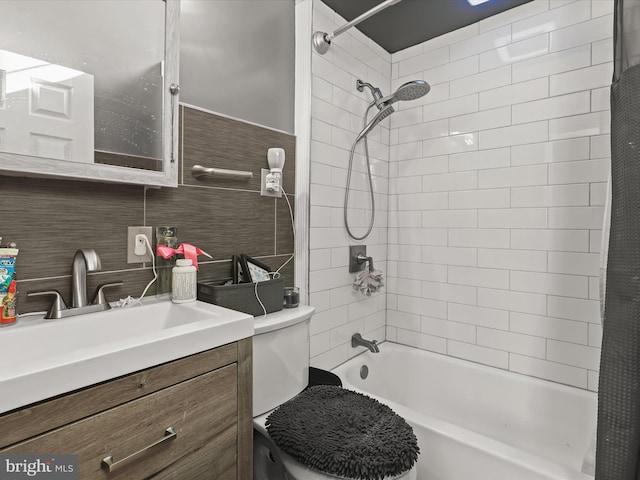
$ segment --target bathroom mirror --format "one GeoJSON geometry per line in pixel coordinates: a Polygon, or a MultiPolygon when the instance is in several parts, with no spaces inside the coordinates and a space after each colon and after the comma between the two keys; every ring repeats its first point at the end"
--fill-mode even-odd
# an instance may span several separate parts
{"type": "Polygon", "coordinates": [[[162,186],[177,186],[177,88],[179,40],[179,0],[138,0],[134,2],[54,0],[2,0],[0,10],[0,174],[55,177],[162,186]]]}

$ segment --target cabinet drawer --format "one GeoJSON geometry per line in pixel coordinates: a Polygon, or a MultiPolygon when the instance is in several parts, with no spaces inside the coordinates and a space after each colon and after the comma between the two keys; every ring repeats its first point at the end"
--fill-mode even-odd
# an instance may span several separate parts
{"type": "Polygon", "coordinates": [[[16,445],[3,451],[7,453],[24,454],[78,454],[79,478],[86,480],[100,479],[105,480],[134,480],[149,477],[205,445],[210,448],[216,448],[237,438],[237,365],[233,364],[117,407],[16,445]],[[114,463],[143,450],[130,461],[108,474],[101,466],[102,460],[111,455],[114,463]],[[145,450],[146,447],[163,438],[168,427],[173,427],[177,435],[175,439],[145,450]]]}
{"type": "Polygon", "coordinates": [[[236,464],[237,462],[236,441],[230,441],[225,444],[215,449],[210,443],[198,451],[176,463],[156,476],[152,476],[152,480],[238,480],[236,464]]]}
{"type": "Polygon", "coordinates": [[[147,369],[55,398],[0,415],[0,447],[6,447],[47,431],[55,429],[117,406],[153,393],[163,389],[238,361],[237,344],[233,343],[176,360],[172,362],[147,369]]]}

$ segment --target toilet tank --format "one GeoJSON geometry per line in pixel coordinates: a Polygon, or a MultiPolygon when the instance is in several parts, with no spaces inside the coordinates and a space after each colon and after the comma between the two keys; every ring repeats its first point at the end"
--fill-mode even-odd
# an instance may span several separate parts
{"type": "Polygon", "coordinates": [[[286,309],[260,317],[255,317],[254,324],[253,351],[253,416],[255,417],[269,411],[300,393],[308,384],[309,350],[309,333],[310,319],[316,308],[301,305],[295,308],[286,309]]]}

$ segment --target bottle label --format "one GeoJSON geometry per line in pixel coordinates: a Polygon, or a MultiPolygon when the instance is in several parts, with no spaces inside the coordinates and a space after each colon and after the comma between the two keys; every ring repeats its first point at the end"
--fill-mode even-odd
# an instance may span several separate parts
{"type": "Polygon", "coordinates": [[[5,301],[5,302],[0,312],[0,323],[11,323],[15,322],[16,318],[16,310],[15,305],[16,307],[15,301],[5,301]]]}
{"type": "Polygon", "coordinates": [[[196,300],[197,295],[197,276],[195,270],[192,272],[176,272],[174,268],[172,287],[172,298],[174,302],[183,302],[196,300]]]}

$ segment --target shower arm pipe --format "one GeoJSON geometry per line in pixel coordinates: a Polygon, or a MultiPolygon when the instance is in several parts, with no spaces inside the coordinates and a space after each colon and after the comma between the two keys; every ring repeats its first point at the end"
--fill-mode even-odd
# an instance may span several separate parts
{"type": "Polygon", "coordinates": [[[326,53],[333,39],[343,33],[347,30],[390,6],[402,1],[400,0],[386,0],[381,3],[330,33],[327,33],[319,31],[314,32],[313,37],[313,43],[314,47],[318,53],[322,54],[326,53]]]}

